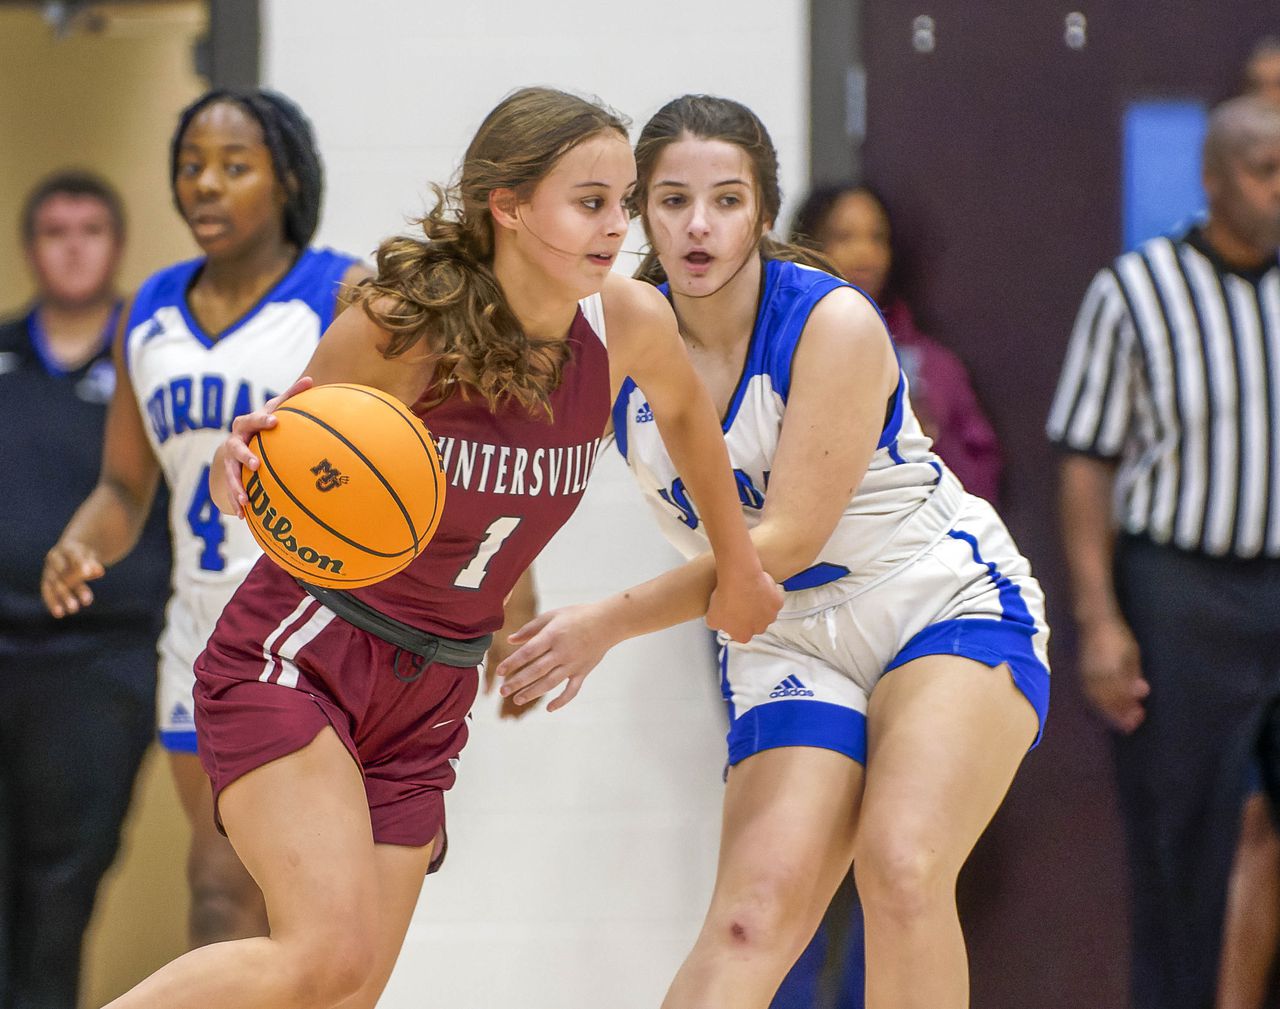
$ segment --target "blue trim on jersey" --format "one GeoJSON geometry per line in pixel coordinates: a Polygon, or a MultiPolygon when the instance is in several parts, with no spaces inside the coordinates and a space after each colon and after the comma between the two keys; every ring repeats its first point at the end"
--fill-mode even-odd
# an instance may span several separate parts
{"type": "Polygon", "coordinates": [[[755,706],[733,722],[728,734],[728,759],[731,766],[758,752],[778,747],[803,746],[833,750],[865,765],[867,757],[867,733],[866,716],[862,712],[829,702],[797,699],[774,701],[755,706]]]}
{"type": "Polygon", "coordinates": [[[888,448],[891,456],[895,462],[900,464],[905,461],[897,454],[896,441],[901,431],[904,416],[905,382],[900,364],[898,382],[894,395],[894,406],[889,418],[881,434],[877,447],[879,449],[888,448]]]}
{"type": "Polygon", "coordinates": [[[813,588],[833,582],[850,574],[850,568],[826,562],[820,562],[792,576],[781,583],[784,591],[797,591],[813,588]]]}
{"type": "Polygon", "coordinates": [[[162,747],[169,752],[188,753],[197,754],[197,733],[195,729],[188,730],[158,730],[158,739],[162,747]]]}
{"type": "Polygon", "coordinates": [[[821,299],[838,287],[856,288],[839,278],[818,270],[779,260],[770,260],[766,264],[766,286],[757,320],[757,327],[768,327],[771,336],[767,370],[774,389],[785,403],[789,395],[792,367],[799,340],[814,308],[821,299]]]}
{"type": "MultiPolygon", "coordinates": [[[[763,262],[764,284],[742,372],[722,421],[722,431],[728,433],[744,398],[751,379],[758,375],[768,375],[775,390],[785,402],[789,393],[792,362],[802,332],[815,305],[827,294],[839,287],[855,288],[843,280],[817,269],[804,267],[792,262],[774,259],[763,262]]],[[[664,283],[658,287],[665,297],[671,298],[669,284],[664,283]]]]}
{"type": "Polygon", "coordinates": [[[1032,748],[1038,745],[1042,736],[1049,706],[1049,670],[1035,653],[1031,640],[1039,630],[1022,597],[1020,589],[998,570],[995,564],[983,560],[976,538],[968,533],[952,529],[948,535],[969,545],[976,563],[985,567],[998,590],[1002,613],[1001,619],[957,619],[938,622],[925,628],[912,638],[885,668],[887,672],[925,655],[950,654],[969,658],[992,667],[1008,663],[1015,684],[1035,709],[1039,726],[1032,748]]]}
{"type": "MultiPolygon", "coordinates": [[[[201,258],[172,265],[156,272],[142,284],[134,298],[126,325],[126,334],[131,333],[140,324],[153,316],[159,309],[185,303],[187,290],[196,273],[205,261],[201,258]]],[[[129,342],[126,338],[126,357],[128,352],[129,342]]]]}
{"type": "Polygon", "coordinates": [[[253,319],[269,303],[303,301],[318,315],[321,333],[328,328],[335,314],[339,282],[348,269],[357,262],[355,258],[332,250],[308,248],[302,252],[287,272],[246,312],[228,328],[212,336],[205,331],[191,312],[187,296],[190,287],[206,260],[202,258],[179,263],[157,272],[142,285],[134,300],[127,327],[130,332],[162,307],[177,307],[192,335],[208,348],[232,335],[253,319]]]}
{"type": "Polygon", "coordinates": [[[631,394],[637,387],[635,383],[630,377],[626,377],[623,382],[618,396],[614,403],[611,412],[615,444],[623,458],[627,459],[628,433],[628,410],[631,394]]]}

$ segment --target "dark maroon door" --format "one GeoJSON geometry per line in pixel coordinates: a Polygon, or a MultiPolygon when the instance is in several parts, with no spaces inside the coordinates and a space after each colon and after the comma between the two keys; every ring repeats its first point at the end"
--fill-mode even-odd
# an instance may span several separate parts
{"type": "Polygon", "coordinates": [[[1130,101],[1162,97],[1216,100],[1232,93],[1248,47],[1263,33],[1280,30],[1276,0],[1158,0],[1077,4],[1019,0],[937,3],[870,0],[863,4],[863,44],[868,86],[865,174],[886,196],[916,260],[917,298],[929,330],[964,356],[1001,437],[1007,463],[1003,515],[1046,586],[1053,632],[1054,688],[1046,740],[1028,758],[1013,791],[962,877],[962,909],[972,950],[974,1009],[1120,1009],[1128,1001],[1124,858],[1104,734],[1086,713],[1075,682],[1074,644],[1054,509],[1055,457],[1043,435],[1044,420],[1076,309],[1092,273],[1121,250],[1121,119],[1130,101]]]}

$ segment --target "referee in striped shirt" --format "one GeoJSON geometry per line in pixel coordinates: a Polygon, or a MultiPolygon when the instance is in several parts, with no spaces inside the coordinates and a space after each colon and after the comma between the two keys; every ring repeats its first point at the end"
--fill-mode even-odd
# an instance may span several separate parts
{"type": "Polygon", "coordinates": [[[1097,273],[1081,305],[1048,423],[1049,438],[1063,450],[1060,504],[1080,642],[1080,668],[1086,697],[1115,730],[1115,758],[1134,894],[1132,980],[1134,1009],[1213,1009],[1226,895],[1250,761],[1260,759],[1273,808],[1280,809],[1280,262],[1280,111],[1256,98],[1240,98],[1214,109],[1204,148],[1203,177],[1210,213],[1184,234],[1151,240],[1097,273]]]}

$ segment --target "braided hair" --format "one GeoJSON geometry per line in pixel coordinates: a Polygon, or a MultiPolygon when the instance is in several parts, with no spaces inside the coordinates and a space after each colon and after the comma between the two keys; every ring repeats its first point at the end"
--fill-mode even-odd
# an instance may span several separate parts
{"type": "Polygon", "coordinates": [[[272,161],[274,173],[286,192],[284,212],[285,238],[301,250],[309,244],[317,228],[323,191],[323,169],[310,121],[294,102],[280,93],[262,89],[247,91],[214,89],[201,96],[182,111],[170,145],[170,179],[175,205],[178,204],[176,184],[181,143],[186,131],[195,117],[204,109],[216,103],[235,104],[259,124],[272,161]]]}

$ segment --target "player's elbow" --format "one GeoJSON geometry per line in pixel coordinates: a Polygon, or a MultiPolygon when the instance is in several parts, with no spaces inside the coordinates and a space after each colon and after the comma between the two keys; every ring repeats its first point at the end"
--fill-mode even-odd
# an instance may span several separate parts
{"type": "Polygon", "coordinates": [[[820,537],[804,529],[786,530],[761,529],[761,536],[753,536],[764,569],[774,581],[781,583],[813,565],[828,537],[820,537]]]}

